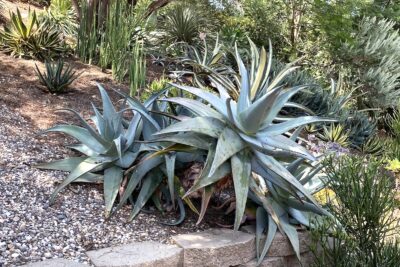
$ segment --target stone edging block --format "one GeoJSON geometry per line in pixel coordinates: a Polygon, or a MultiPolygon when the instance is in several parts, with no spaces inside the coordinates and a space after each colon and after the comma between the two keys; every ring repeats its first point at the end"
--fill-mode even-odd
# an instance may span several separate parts
{"type": "Polygon", "coordinates": [[[97,267],[183,267],[183,250],[177,246],[162,244],[150,241],[148,242],[137,242],[120,246],[101,249],[99,250],[90,251],[86,253],[92,262],[97,267]]]}
{"type": "Polygon", "coordinates": [[[196,233],[179,235],[172,238],[176,244],[184,249],[184,267],[205,266],[221,267],[224,266],[232,266],[242,264],[252,260],[255,256],[255,236],[247,233],[225,229],[211,229],[206,231],[196,233]]]}
{"type": "Polygon", "coordinates": [[[76,262],[71,260],[61,258],[59,259],[50,259],[42,261],[31,263],[23,266],[25,267],[89,267],[89,265],[84,264],[76,262]]]}

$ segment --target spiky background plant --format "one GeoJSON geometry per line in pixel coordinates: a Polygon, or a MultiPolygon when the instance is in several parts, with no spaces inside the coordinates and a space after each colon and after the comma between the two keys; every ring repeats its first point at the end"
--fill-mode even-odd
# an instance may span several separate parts
{"type": "Polygon", "coordinates": [[[60,59],[56,62],[45,62],[46,72],[44,73],[41,72],[36,64],[35,65],[36,69],[35,70],[40,81],[51,93],[60,93],[64,92],[67,88],[78,76],[70,65],[65,65],[64,61],[60,59]]]}
{"type": "Polygon", "coordinates": [[[60,37],[60,34],[50,25],[44,24],[40,24],[37,18],[35,11],[31,12],[29,9],[28,20],[24,21],[18,8],[16,13],[10,12],[11,21],[8,25],[4,26],[4,30],[0,30],[0,46],[5,52],[17,57],[24,57],[33,58],[41,60],[48,59],[58,54],[62,54],[66,51],[60,37]]]}

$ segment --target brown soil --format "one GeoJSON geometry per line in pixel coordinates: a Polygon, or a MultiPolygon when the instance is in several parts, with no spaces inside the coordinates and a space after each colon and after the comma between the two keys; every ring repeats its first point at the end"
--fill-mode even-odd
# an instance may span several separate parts
{"type": "Polygon", "coordinates": [[[110,95],[114,100],[118,99],[117,95],[111,88],[128,92],[129,90],[127,86],[113,82],[110,74],[105,74],[98,67],[84,64],[74,59],[68,61],[80,75],[77,80],[75,80],[66,93],[57,95],[49,93],[40,83],[35,72],[35,64],[37,64],[40,70],[44,70],[44,64],[38,61],[21,59],[17,59],[0,52],[0,102],[4,103],[9,107],[22,114],[25,118],[29,120],[36,129],[44,129],[53,125],[61,120],[65,122],[71,122],[74,117],[70,114],[65,114],[61,115],[55,111],[62,108],[70,108],[79,112],[84,118],[88,118],[91,113],[91,102],[97,105],[100,103],[100,99],[96,83],[100,84],[107,89],[110,95]]]}

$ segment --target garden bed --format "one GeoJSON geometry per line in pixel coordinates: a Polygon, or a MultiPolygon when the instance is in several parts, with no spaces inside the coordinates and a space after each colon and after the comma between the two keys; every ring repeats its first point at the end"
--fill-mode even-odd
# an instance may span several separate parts
{"type": "Polygon", "coordinates": [[[34,168],[34,164],[62,158],[71,153],[61,146],[70,142],[62,135],[52,134],[44,137],[36,134],[59,121],[70,123],[73,119],[68,113],[55,113],[54,109],[67,107],[77,109],[85,118],[89,115],[90,101],[98,103],[95,81],[103,83],[106,87],[125,88],[111,82],[108,76],[94,67],[76,63],[83,74],[73,85],[69,93],[57,96],[46,93],[40,87],[33,70],[34,61],[15,59],[0,53],[0,91],[0,186],[1,190],[0,199],[0,266],[12,266],[42,260],[46,258],[68,258],[86,262],[85,251],[136,241],[152,240],[167,243],[171,235],[196,231],[208,228],[208,224],[204,223],[197,227],[195,223],[197,218],[189,214],[183,224],[178,227],[165,226],[159,223],[163,218],[158,215],[141,213],[132,223],[126,223],[130,207],[126,207],[110,220],[104,220],[104,203],[102,190],[100,186],[73,185],[64,191],[53,206],[49,206],[48,202],[55,185],[65,177],[66,173],[53,171],[42,171],[34,168]]]}

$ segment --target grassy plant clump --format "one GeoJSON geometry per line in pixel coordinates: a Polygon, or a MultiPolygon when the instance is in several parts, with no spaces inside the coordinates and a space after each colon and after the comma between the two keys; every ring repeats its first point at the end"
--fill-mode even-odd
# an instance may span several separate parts
{"type": "Polygon", "coordinates": [[[143,7],[148,1],[140,1],[135,6],[129,5],[127,0],[121,1],[112,1],[107,7],[101,4],[96,8],[92,9],[86,4],[82,4],[81,9],[81,21],[78,31],[77,54],[81,59],[90,64],[97,64],[104,69],[110,68],[114,79],[118,81],[123,81],[129,74],[131,86],[133,91],[137,90],[139,85],[142,86],[145,70],[144,65],[143,32],[147,24],[143,7]]]}
{"type": "Polygon", "coordinates": [[[51,62],[46,62],[45,64],[46,70],[43,74],[39,69],[37,65],[35,70],[40,81],[51,93],[63,93],[68,87],[78,76],[71,66],[65,65],[63,60],[59,60],[53,63],[51,62]]]}
{"type": "Polygon", "coordinates": [[[143,42],[136,40],[132,50],[132,57],[130,63],[129,70],[130,92],[130,96],[135,96],[141,93],[140,90],[144,88],[146,80],[146,59],[144,51],[143,42]]]}
{"type": "Polygon", "coordinates": [[[10,11],[11,22],[0,31],[0,48],[4,51],[16,57],[23,57],[39,59],[39,60],[50,59],[65,52],[65,46],[61,40],[60,35],[52,26],[45,24],[39,22],[35,11],[31,12],[29,9],[28,20],[24,21],[18,8],[16,13],[10,11]]]}
{"type": "Polygon", "coordinates": [[[391,237],[398,229],[397,219],[394,215],[395,201],[395,192],[393,186],[393,177],[384,169],[382,161],[371,158],[366,159],[353,156],[346,156],[338,158],[331,158],[326,161],[326,171],[329,178],[328,182],[329,186],[335,193],[336,199],[335,204],[331,203],[329,210],[335,215],[336,221],[319,222],[319,232],[315,233],[316,240],[322,244],[322,254],[316,258],[317,266],[398,266],[396,262],[400,255],[400,250],[397,243],[391,243],[391,237]]]}

